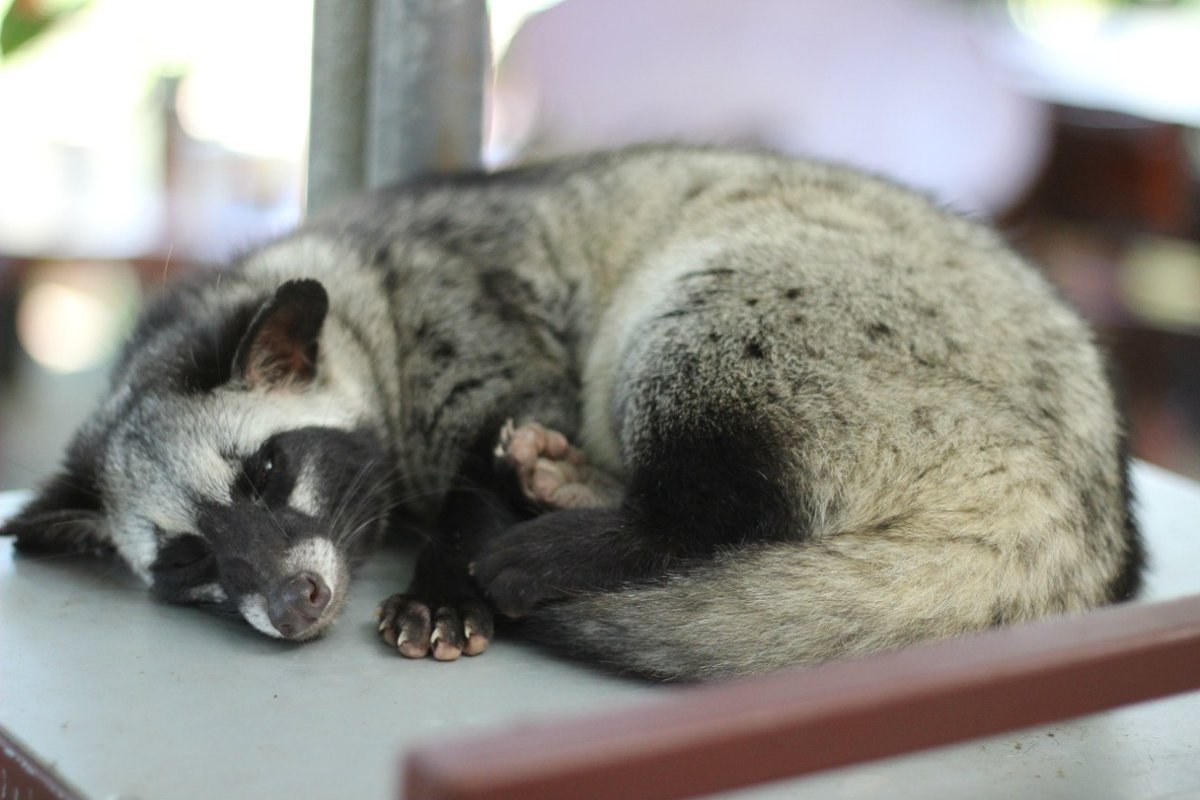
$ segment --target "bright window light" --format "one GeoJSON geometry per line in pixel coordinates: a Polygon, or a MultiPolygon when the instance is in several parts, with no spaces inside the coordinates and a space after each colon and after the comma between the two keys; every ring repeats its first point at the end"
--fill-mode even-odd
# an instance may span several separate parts
{"type": "Polygon", "coordinates": [[[20,343],[33,360],[46,369],[58,373],[74,373],[99,367],[113,354],[124,334],[133,308],[138,301],[139,289],[135,271],[127,266],[72,264],[43,267],[35,271],[29,284],[23,293],[17,316],[17,332],[20,343]]]}

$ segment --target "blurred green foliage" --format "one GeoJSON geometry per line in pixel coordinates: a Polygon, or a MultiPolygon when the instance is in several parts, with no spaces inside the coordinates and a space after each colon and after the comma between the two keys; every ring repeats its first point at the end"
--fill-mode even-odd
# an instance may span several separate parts
{"type": "Polygon", "coordinates": [[[0,2],[0,9],[7,5],[0,20],[0,57],[6,58],[27,45],[65,19],[82,9],[88,4],[88,0],[82,0],[66,4],[54,2],[36,2],[36,0],[11,0],[6,4],[0,2]]]}

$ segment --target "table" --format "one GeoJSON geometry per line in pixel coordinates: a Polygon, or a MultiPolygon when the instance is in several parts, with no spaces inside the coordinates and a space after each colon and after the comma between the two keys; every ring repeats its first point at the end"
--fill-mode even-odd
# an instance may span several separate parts
{"type": "MultiPolygon", "coordinates": [[[[14,741],[82,796],[99,799],[397,797],[402,754],[439,741],[452,748],[455,736],[641,704],[680,690],[622,678],[561,661],[521,641],[499,640],[484,657],[449,663],[402,660],[377,642],[372,611],[378,600],[405,584],[413,559],[404,548],[387,549],[361,570],[345,614],[328,637],[299,646],[268,639],[237,620],[153,602],[119,563],[75,557],[15,557],[9,540],[0,543],[0,724],[14,741]]],[[[1043,727],[722,796],[759,800],[837,797],[1143,797],[1200,798],[1200,692],[1043,727]]],[[[1144,601],[1200,593],[1200,486],[1148,464],[1134,468],[1140,515],[1152,558],[1144,601]]],[[[0,494],[0,516],[12,512],[20,497],[0,494]]]]}

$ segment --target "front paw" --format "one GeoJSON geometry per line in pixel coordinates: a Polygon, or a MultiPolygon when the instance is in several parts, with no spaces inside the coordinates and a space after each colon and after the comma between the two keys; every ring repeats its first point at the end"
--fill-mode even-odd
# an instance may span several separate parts
{"type": "Polygon", "coordinates": [[[420,597],[410,594],[396,594],[384,601],[378,609],[379,632],[384,642],[407,658],[422,658],[431,653],[438,661],[452,661],[462,655],[475,656],[485,651],[493,635],[494,627],[492,613],[485,605],[473,599],[441,600],[420,597]]]}
{"type": "Polygon", "coordinates": [[[540,603],[611,588],[623,579],[627,555],[636,551],[632,540],[627,536],[618,511],[607,509],[574,509],[552,512],[514,526],[484,543],[469,569],[477,584],[499,612],[510,618],[522,617],[540,603]]]}
{"type": "Polygon", "coordinates": [[[470,567],[470,573],[493,605],[504,616],[515,619],[525,615],[541,602],[565,596],[560,566],[553,551],[556,531],[545,523],[553,521],[557,514],[550,514],[515,526],[485,543],[470,567]]]}

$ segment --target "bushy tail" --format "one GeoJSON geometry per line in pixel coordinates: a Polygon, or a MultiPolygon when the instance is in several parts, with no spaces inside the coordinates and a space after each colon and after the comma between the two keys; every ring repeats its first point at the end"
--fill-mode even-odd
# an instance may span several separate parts
{"type": "Polygon", "coordinates": [[[807,542],[775,543],[727,553],[654,586],[580,597],[536,610],[526,621],[526,634],[561,651],[621,670],[663,680],[694,680],[747,675],[865,654],[1098,603],[1103,596],[1062,590],[1062,582],[1049,579],[1055,569],[1037,570],[1047,578],[1041,581],[1016,559],[1005,558],[988,541],[929,535],[933,531],[910,529],[841,534],[807,542]]]}

